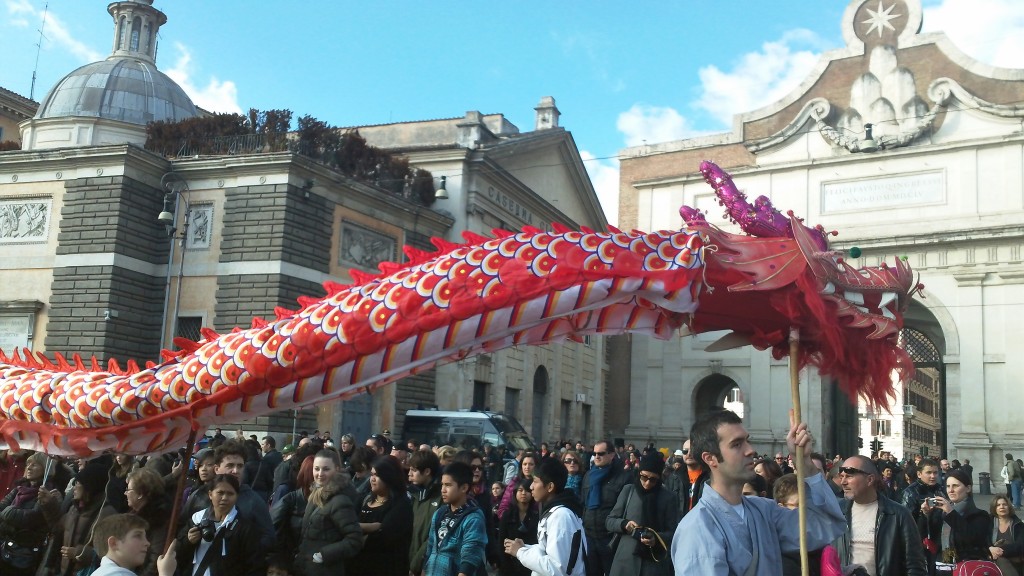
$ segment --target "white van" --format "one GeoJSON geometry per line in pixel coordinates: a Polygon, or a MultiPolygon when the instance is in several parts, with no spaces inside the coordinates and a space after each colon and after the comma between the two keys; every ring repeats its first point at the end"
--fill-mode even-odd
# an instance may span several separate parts
{"type": "Polygon", "coordinates": [[[513,454],[518,450],[536,451],[535,446],[523,427],[515,418],[498,413],[479,411],[408,410],[406,414],[402,432],[402,440],[404,444],[411,439],[417,442],[438,446],[443,445],[450,445],[460,449],[479,448],[486,443],[499,448],[503,448],[513,454]]]}

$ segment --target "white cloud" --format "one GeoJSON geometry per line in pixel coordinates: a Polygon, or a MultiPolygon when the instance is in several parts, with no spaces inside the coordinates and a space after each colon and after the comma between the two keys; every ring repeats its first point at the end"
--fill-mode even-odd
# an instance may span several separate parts
{"type": "Polygon", "coordinates": [[[1019,68],[1024,67],[1024,4],[1017,0],[945,0],[924,9],[923,25],[924,31],[943,31],[958,48],[974,58],[996,66],[1019,68]]]}
{"type": "Polygon", "coordinates": [[[45,17],[45,25],[43,21],[43,13],[26,0],[7,0],[6,4],[9,14],[22,16],[14,22],[29,21],[37,22],[43,29],[45,40],[67,50],[73,55],[84,63],[99,61],[105,56],[74,37],[59,15],[52,10],[48,10],[45,17]]]}
{"type": "Polygon", "coordinates": [[[169,77],[179,84],[190,97],[196,105],[210,111],[224,113],[241,113],[242,110],[238,103],[237,88],[236,84],[230,80],[221,81],[212,75],[205,87],[199,88],[194,82],[191,76],[191,62],[192,58],[190,50],[180,42],[176,42],[175,47],[179,53],[179,58],[173,67],[164,71],[169,77]]]}
{"type": "Polygon", "coordinates": [[[34,7],[26,0],[7,0],[6,4],[9,14],[35,14],[34,7]]]}
{"type": "Polygon", "coordinates": [[[804,29],[787,31],[780,40],[763,43],[761,50],[743,54],[730,71],[724,71],[713,65],[702,68],[699,72],[702,88],[701,95],[694,104],[697,108],[707,111],[724,126],[731,126],[733,114],[751,111],[778,100],[794,89],[807,77],[818,58],[818,53],[822,48],[822,42],[815,33],[804,29]]]}
{"type": "Polygon", "coordinates": [[[610,224],[617,226],[618,221],[619,185],[619,162],[615,158],[604,160],[595,158],[594,154],[581,149],[580,154],[596,192],[600,203],[610,224]]]}
{"type": "Polygon", "coordinates": [[[645,143],[653,143],[669,141],[690,137],[696,134],[689,121],[676,110],[670,107],[663,107],[637,103],[627,111],[619,114],[616,124],[617,129],[624,134],[626,146],[636,146],[645,143]]]}

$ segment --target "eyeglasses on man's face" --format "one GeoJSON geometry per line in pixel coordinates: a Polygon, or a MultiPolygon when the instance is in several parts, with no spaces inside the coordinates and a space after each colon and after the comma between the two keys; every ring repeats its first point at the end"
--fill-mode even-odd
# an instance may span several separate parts
{"type": "Polygon", "coordinates": [[[869,475],[869,473],[860,469],[852,467],[839,467],[839,472],[844,475],[851,476],[859,474],[869,475]]]}
{"type": "Polygon", "coordinates": [[[661,479],[659,476],[641,473],[639,474],[639,478],[642,483],[651,483],[656,482],[661,479]]]}

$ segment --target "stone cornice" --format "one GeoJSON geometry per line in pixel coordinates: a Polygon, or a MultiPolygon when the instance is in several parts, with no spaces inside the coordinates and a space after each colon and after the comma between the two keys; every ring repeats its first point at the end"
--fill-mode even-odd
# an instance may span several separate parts
{"type": "Polygon", "coordinates": [[[276,179],[287,181],[299,186],[298,179],[314,178],[316,184],[313,192],[332,194],[344,188],[347,197],[377,210],[392,214],[401,213],[427,221],[432,230],[443,231],[448,229],[455,223],[452,217],[427,207],[414,204],[401,197],[353,179],[311,159],[287,152],[263,154],[201,157],[197,159],[182,159],[173,161],[173,169],[189,180],[206,180],[245,177],[275,175],[284,177],[276,179]]]}
{"type": "MultiPolygon", "coordinates": [[[[53,170],[64,171],[87,167],[125,166],[129,164],[154,174],[161,175],[168,170],[170,163],[162,157],[132,144],[50,149],[29,151],[15,151],[0,153],[0,176],[13,173],[36,174],[40,172],[41,167],[45,165],[47,174],[53,170]]],[[[34,179],[40,181],[51,180],[51,177],[34,179]]],[[[33,181],[33,179],[18,178],[23,182],[33,181]]],[[[160,185],[158,175],[155,185],[160,185]]]]}
{"type": "Polygon", "coordinates": [[[954,271],[952,275],[954,279],[957,283],[958,287],[975,287],[982,286],[988,274],[986,272],[972,271],[954,271]]]}
{"type": "MultiPolygon", "coordinates": [[[[837,157],[803,159],[792,161],[752,166],[738,166],[729,168],[729,173],[735,180],[746,174],[755,174],[762,175],[768,172],[788,171],[826,167],[834,165],[851,166],[861,163],[878,165],[880,158],[877,154],[845,154],[837,157]]],[[[920,155],[921,156],[964,149],[976,150],[1004,145],[1010,142],[1024,143],[1024,130],[1009,136],[996,136],[938,144],[893,149],[884,151],[885,159],[920,155]]],[[[672,176],[638,180],[628,183],[634,188],[655,187],[704,181],[699,171],[672,176]]],[[[708,148],[708,155],[713,156],[714,152],[713,148],[708,148]]]]}

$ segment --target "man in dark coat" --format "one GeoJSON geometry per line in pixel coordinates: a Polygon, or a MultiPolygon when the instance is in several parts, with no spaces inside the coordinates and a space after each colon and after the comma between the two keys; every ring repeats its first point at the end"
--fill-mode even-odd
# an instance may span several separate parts
{"type": "Polygon", "coordinates": [[[681,478],[684,482],[684,488],[682,493],[681,512],[683,516],[695,507],[700,499],[705,485],[710,476],[710,471],[692,452],[690,448],[690,439],[684,443],[682,456],[686,471],[686,475],[681,478]]]}
{"type": "Polygon", "coordinates": [[[625,472],[622,464],[615,455],[612,442],[602,441],[594,445],[594,464],[585,474],[582,484],[582,499],[584,507],[583,523],[588,544],[587,552],[592,567],[600,567],[601,573],[606,573],[610,570],[613,552],[610,547],[611,536],[606,527],[605,522],[624,486],[632,480],[631,475],[625,472]]]}

